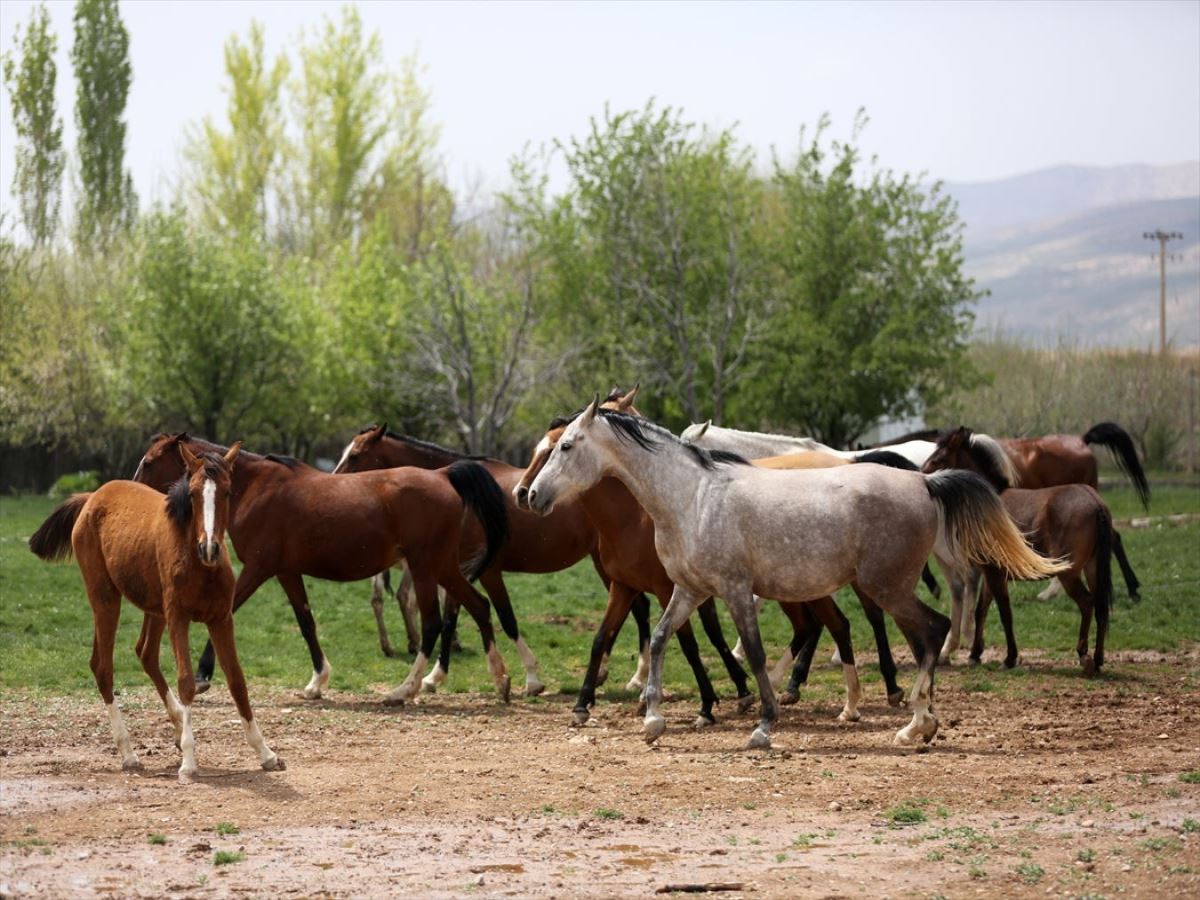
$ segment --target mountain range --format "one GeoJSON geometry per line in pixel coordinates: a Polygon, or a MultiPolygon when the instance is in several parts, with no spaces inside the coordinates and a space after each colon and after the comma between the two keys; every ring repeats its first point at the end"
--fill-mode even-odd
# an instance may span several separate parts
{"type": "Polygon", "coordinates": [[[1167,335],[1173,347],[1200,348],[1200,165],[1199,161],[1167,166],[1131,165],[1105,168],[1061,166],[996,181],[944,184],[946,191],[958,202],[964,233],[965,272],[990,294],[977,305],[977,328],[1044,342],[1067,340],[1101,346],[1157,347],[1159,330],[1159,243],[1142,235],[1158,230],[1182,232],[1183,239],[1169,242],[1167,270],[1167,335]]]}

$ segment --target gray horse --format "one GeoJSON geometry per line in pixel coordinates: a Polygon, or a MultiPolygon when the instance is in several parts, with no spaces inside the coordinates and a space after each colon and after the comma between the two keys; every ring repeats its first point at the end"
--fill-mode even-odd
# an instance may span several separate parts
{"type": "Polygon", "coordinates": [[[645,692],[644,736],[651,743],[666,730],[660,707],[664,648],[667,640],[700,602],[710,596],[722,597],[738,630],[760,690],[762,717],[749,742],[749,748],[767,748],[778,707],[768,676],[754,605],[755,593],[785,602],[806,602],[851,584],[891,615],[907,638],[920,669],[909,694],[914,718],[895,735],[897,745],[912,746],[932,740],[939,723],[932,713],[933,671],[949,628],[949,620],[917,599],[914,587],[931,552],[944,559],[996,564],[1021,577],[1047,577],[1063,567],[1033,552],[1010,520],[994,490],[978,475],[956,470],[929,475],[869,464],[799,471],[761,470],[730,454],[704,450],[643,419],[599,409],[598,398],[569,425],[527,493],[530,508],[545,515],[558,503],[610,476],[621,480],[654,520],[657,552],[676,588],[651,640],[651,669],[645,692]]]}

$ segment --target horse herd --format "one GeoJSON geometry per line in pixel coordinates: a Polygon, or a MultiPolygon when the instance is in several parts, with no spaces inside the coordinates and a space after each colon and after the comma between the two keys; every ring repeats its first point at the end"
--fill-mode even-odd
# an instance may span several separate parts
{"type": "Polygon", "coordinates": [[[933,670],[968,637],[972,662],[982,655],[984,616],[994,597],[1006,632],[1006,667],[1018,661],[1007,582],[1055,577],[1081,610],[1078,656],[1087,675],[1100,669],[1112,595],[1110,555],[1116,555],[1132,597],[1138,584],[1097,486],[1093,444],[1107,445],[1146,503],[1149,489],[1128,434],[1105,422],[1084,435],[1001,441],[961,428],[944,434],[924,433],[874,451],[837,451],[808,440],[693,424],[680,438],[638,413],[634,387],[551,423],[525,469],[388,432],[386,426],[365,428],[349,444],[331,475],[289,457],[226,448],[183,433],[154,435],[131,481],[115,481],[60,504],[29,540],[31,550],[43,559],[77,558],[95,619],[91,666],[126,770],[140,767],[112,692],[112,658],[122,595],[144,613],[137,654],[167,708],[183,758],[178,777],[187,782],[197,771],[189,708],[220,662],[252,747],[266,770],[284,768],[254,722],[234,644],[232,614],[272,576],[281,582],[314,664],[305,697],[319,698],[331,675],[304,588],[303,576],[342,581],[376,578],[373,601],[384,653],[392,653],[382,618],[382,586],[389,568],[403,565],[402,609],[411,591],[420,625],[409,629],[416,656],[407,677],[382,702],[402,703],[446,680],[459,607],[464,606],[479,627],[496,692],[507,701],[511,682],[491,628],[491,606],[521,655],[527,696],[544,691],[536,657],[521,636],[502,573],[559,571],[590,555],[609,597],[573,714],[575,724],[586,722],[618,632],[631,611],[639,629],[639,664],[627,688],[642,691],[647,741],[664,733],[661,685],[665,644],[675,634],[695,676],[701,701],[697,724],[711,724],[716,697],[688,619],[696,611],[746,710],[754,700],[741,659],[756,679],[761,715],[748,746],[769,747],[778,703],[794,702],[824,626],[833,636],[847,685],[842,720],[856,720],[861,691],[847,622],[832,594],[849,584],[872,625],[889,703],[903,704],[882,614],[890,614],[907,641],[919,668],[908,698],[914,717],[894,738],[903,747],[931,741],[939,726],[933,711],[933,670]],[[776,667],[769,673],[756,616],[764,596],[778,601],[793,625],[793,638],[776,667]],[[932,555],[951,588],[949,620],[917,598],[918,579],[939,590],[926,565],[932,555]],[[175,654],[179,694],[172,693],[158,665],[164,629],[175,654]],[[190,622],[204,622],[211,636],[193,673],[187,639],[190,622]],[[723,599],[738,631],[739,648],[729,649],[716,616],[715,597],[723,599]],[[664,607],[658,626],[650,632],[648,594],[664,607]],[[235,579],[225,542],[226,530],[243,566],[235,579]],[[1092,615],[1098,622],[1093,653],[1088,650],[1092,615]],[[425,672],[440,639],[440,653],[432,672],[425,672]]]}

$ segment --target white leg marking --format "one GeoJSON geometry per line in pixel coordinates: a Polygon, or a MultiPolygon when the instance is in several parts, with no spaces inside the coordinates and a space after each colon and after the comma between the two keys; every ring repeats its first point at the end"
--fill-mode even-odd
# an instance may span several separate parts
{"type": "Polygon", "coordinates": [[[412,699],[416,695],[419,684],[427,663],[427,658],[424,653],[419,651],[414,661],[410,672],[405,681],[386,696],[384,703],[402,703],[412,699]]]}
{"type": "Polygon", "coordinates": [[[1044,590],[1037,595],[1039,600],[1048,600],[1061,595],[1064,591],[1061,581],[1057,578],[1053,578],[1044,590]]]}
{"type": "Polygon", "coordinates": [[[956,581],[951,578],[950,585],[951,602],[950,617],[950,626],[939,657],[939,664],[949,664],[952,655],[959,645],[959,634],[962,622],[963,602],[960,592],[956,588],[956,581]]]}
{"type": "Polygon", "coordinates": [[[608,675],[608,669],[609,657],[607,653],[604,653],[601,658],[598,669],[596,681],[597,688],[606,682],[608,675]]]}
{"type": "Polygon", "coordinates": [[[840,665],[844,665],[844,662],[840,656],[840,652],[836,647],[831,656],[830,660],[830,664],[835,666],[840,665]]]}
{"type": "Polygon", "coordinates": [[[901,746],[917,746],[932,739],[938,728],[937,719],[929,713],[930,703],[930,676],[924,669],[919,669],[911,691],[909,701],[914,710],[913,718],[910,723],[898,731],[894,739],[894,743],[901,746]]]}
{"type": "Polygon", "coordinates": [[[166,700],[166,707],[175,732],[175,743],[177,747],[181,746],[183,730],[183,707],[171,689],[168,688],[166,700]]]}
{"type": "Polygon", "coordinates": [[[206,542],[211,541],[215,526],[215,498],[216,490],[215,481],[206,478],[202,489],[203,505],[203,518],[204,534],[202,539],[206,542]]]}
{"type": "Polygon", "coordinates": [[[286,769],[284,762],[269,748],[261,734],[257,722],[252,720],[243,720],[244,730],[247,741],[259,756],[261,767],[268,771],[286,769]]]}
{"type": "Polygon", "coordinates": [[[319,699],[322,695],[322,691],[329,681],[332,669],[328,659],[323,657],[322,664],[322,668],[318,671],[314,671],[313,675],[308,684],[304,689],[304,695],[306,699],[319,699]]]}
{"type": "Polygon", "coordinates": [[[735,659],[742,663],[746,663],[746,658],[740,637],[739,637],[731,652],[735,659]]]}
{"type": "Polygon", "coordinates": [[[505,703],[510,700],[511,680],[507,673],[504,660],[494,641],[487,652],[488,664],[497,692],[505,703]]]}
{"type": "Polygon", "coordinates": [[[439,659],[436,663],[432,671],[422,679],[421,685],[423,690],[428,693],[434,693],[441,684],[445,682],[447,675],[439,659]]]}
{"type": "Polygon", "coordinates": [[[183,758],[178,774],[179,781],[183,783],[190,782],[197,773],[198,769],[195,757],[195,743],[191,725],[190,710],[190,705],[182,705],[183,721],[183,731],[180,746],[183,758]]]}
{"type": "Polygon", "coordinates": [[[523,636],[519,636],[516,643],[517,649],[526,672],[526,683],[525,692],[526,696],[534,696],[544,692],[545,686],[539,676],[539,665],[535,656],[524,640],[523,636]]]}
{"type": "Polygon", "coordinates": [[[860,717],[858,707],[861,697],[861,687],[856,666],[849,664],[843,664],[843,669],[846,688],[846,696],[844,709],[838,716],[838,721],[858,721],[860,717]]]}
{"type": "Polygon", "coordinates": [[[792,669],[794,661],[794,657],[789,644],[770,674],[770,680],[773,689],[778,693],[786,678],[790,673],[792,669]]]}
{"type": "Polygon", "coordinates": [[[639,657],[637,670],[625,686],[625,690],[630,691],[640,691],[645,685],[649,675],[650,665],[650,657],[649,642],[647,642],[642,649],[639,657]]]}
{"type": "Polygon", "coordinates": [[[118,750],[122,757],[122,767],[126,770],[136,770],[142,767],[132,748],[130,739],[119,708],[114,700],[112,704],[107,704],[107,708],[113,733],[118,750]]]}

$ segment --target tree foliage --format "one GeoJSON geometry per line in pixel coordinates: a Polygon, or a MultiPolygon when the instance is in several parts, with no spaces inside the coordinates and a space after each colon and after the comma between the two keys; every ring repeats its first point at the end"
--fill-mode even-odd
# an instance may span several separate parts
{"type": "Polygon", "coordinates": [[[137,201],[130,174],[124,167],[126,128],[124,116],[132,75],[128,52],[128,33],[120,16],[117,0],[77,0],[74,16],[75,34],[71,55],[77,82],[75,113],[78,135],[77,152],[81,185],[77,195],[76,223],[77,243],[82,249],[103,251],[109,247],[116,235],[128,229],[136,217],[137,201]]]}
{"type": "Polygon", "coordinates": [[[18,200],[23,224],[34,245],[45,244],[53,238],[58,223],[65,156],[62,141],[62,122],[56,111],[55,96],[57,70],[54,58],[58,41],[50,29],[49,14],[43,2],[34,8],[23,37],[19,25],[14,38],[14,49],[3,58],[3,77],[10,94],[14,126],[18,142],[15,151],[15,166],[12,185],[13,194],[18,200]]]}

